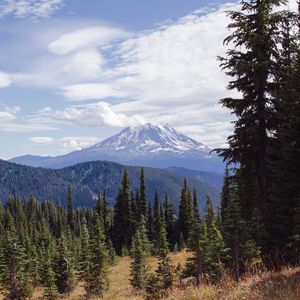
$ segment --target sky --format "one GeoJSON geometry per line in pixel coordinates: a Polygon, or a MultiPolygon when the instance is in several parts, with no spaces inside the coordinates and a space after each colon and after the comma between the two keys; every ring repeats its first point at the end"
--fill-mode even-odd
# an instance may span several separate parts
{"type": "Polygon", "coordinates": [[[7,159],[25,154],[46,155],[58,155],[90,146],[118,132],[123,128],[151,122],[167,123],[183,133],[211,147],[223,146],[232,130],[233,116],[218,103],[219,99],[230,95],[226,88],[229,79],[220,69],[217,56],[225,54],[226,48],[222,42],[228,34],[227,25],[229,21],[225,11],[238,8],[237,3],[219,0],[17,0],[0,0],[0,136],[1,140],[0,159],[7,159]]]}

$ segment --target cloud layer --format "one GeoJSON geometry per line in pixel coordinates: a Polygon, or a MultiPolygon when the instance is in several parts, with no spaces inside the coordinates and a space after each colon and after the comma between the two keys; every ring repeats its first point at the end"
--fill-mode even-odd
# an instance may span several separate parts
{"type": "Polygon", "coordinates": [[[0,3],[0,16],[12,15],[18,18],[32,17],[36,18],[37,17],[47,17],[51,15],[55,11],[60,8],[64,0],[2,0],[0,3]]]}
{"type": "Polygon", "coordinates": [[[70,136],[59,138],[55,138],[46,136],[42,136],[40,137],[32,137],[30,138],[30,142],[40,145],[55,145],[59,146],[62,152],[66,152],[78,150],[91,146],[100,141],[98,137],[84,136],[70,136]]]}

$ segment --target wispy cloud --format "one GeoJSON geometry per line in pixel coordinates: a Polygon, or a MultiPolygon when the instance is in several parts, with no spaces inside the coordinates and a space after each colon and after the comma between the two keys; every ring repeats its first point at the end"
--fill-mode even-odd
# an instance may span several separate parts
{"type": "Polygon", "coordinates": [[[35,136],[37,137],[32,137],[28,140],[33,143],[40,145],[48,145],[50,144],[59,146],[61,151],[64,152],[72,151],[77,150],[91,146],[100,141],[98,137],[88,136],[68,136],[59,138],[55,138],[47,136],[35,136]]]}
{"type": "Polygon", "coordinates": [[[32,17],[35,18],[45,17],[49,17],[52,13],[60,8],[64,0],[2,0],[0,3],[0,16],[12,15],[18,18],[32,17]]]}
{"type": "Polygon", "coordinates": [[[23,119],[19,117],[21,109],[19,106],[7,107],[5,106],[4,108],[0,108],[0,131],[5,132],[39,132],[49,130],[55,130],[56,128],[51,124],[46,124],[46,122],[39,122],[36,120],[23,119]]]}
{"type": "Polygon", "coordinates": [[[124,114],[114,112],[111,105],[105,102],[98,102],[91,104],[87,105],[75,106],[70,106],[60,111],[58,110],[54,111],[47,109],[42,110],[42,111],[34,116],[31,120],[33,122],[45,122],[49,123],[58,122],[67,123],[84,127],[103,127],[107,126],[116,127],[122,127],[140,124],[144,122],[144,118],[134,115],[129,117],[124,114]]]}
{"type": "Polygon", "coordinates": [[[106,45],[110,42],[122,37],[128,36],[128,33],[124,30],[117,28],[105,26],[96,26],[78,30],[64,34],[55,40],[51,42],[48,46],[48,50],[53,53],[61,55],[87,48],[94,48],[100,46],[106,45]]]}
{"type": "Polygon", "coordinates": [[[43,145],[47,144],[51,144],[55,141],[54,140],[52,137],[32,137],[31,136],[30,141],[34,143],[43,145]]]}
{"type": "Polygon", "coordinates": [[[0,88],[4,88],[10,86],[12,82],[11,83],[10,75],[4,72],[0,71],[0,88]]]}

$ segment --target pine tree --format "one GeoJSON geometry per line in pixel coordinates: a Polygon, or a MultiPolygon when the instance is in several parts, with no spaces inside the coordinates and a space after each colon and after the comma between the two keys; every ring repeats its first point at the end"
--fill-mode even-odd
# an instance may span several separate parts
{"type": "Polygon", "coordinates": [[[167,239],[171,249],[175,247],[174,246],[176,242],[176,232],[174,214],[174,205],[173,203],[169,198],[167,193],[165,197],[164,208],[164,215],[167,233],[167,239]]]}
{"type": "Polygon", "coordinates": [[[69,228],[72,232],[74,231],[75,223],[75,219],[73,206],[73,202],[72,189],[70,185],[68,187],[68,202],[67,219],[67,223],[69,228]]]}
{"type": "Polygon", "coordinates": [[[221,204],[221,221],[225,220],[224,219],[224,212],[228,204],[229,200],[229,182],[230,178],[229,177],[229,167],[227,163],[224,176],[223,186],[222,189],[220,202],[221,204]]]}
{"type": "Polygon", "coordinates": [[[103,198],[102,204],[103,202],[103,209],[102,207],[103,213],[103,218],[104,230],[105,236],[107,240],[108,241],[110,237],[111,221],[110,222],[109,210],[107,197],[105,189],[103,192],[102,200],[103,198]]]}
{"type": "Polygon", "coordinates": [[[115,249],[114,249],[112,241],[109,238],[107,245],[107,247],[109,255],[109,263],[110,265],[114,265],[116,260],[116,256],[115,249]]]}
{"type": "Polygon", "coordinates": [[[193,210],[192,195],[190,190],[187,184],[187,181],[185,177],[183,187],[181,191],[181,195],[179,207],[178,229],[178,233],[182,233],[185,244],[188,240],[193,220],[193,210]]]}
{"type": "Polygon", "coordinates": [[[97,197],[96,206],[95,205],[95,210],[99,217],[100,222],[102,222],[103,224],[104,218],[103,206],[103,202],[102,197],[100,192],[97,197]]]}
{"type": "Polygon", "coordinates": [[[149,266],[150,248],[150,244],[147,235],[146,227],[146,223],[143,214],[141,220],[141,221],[133,238],[133,240],[131,252],[131,256],[133,260],[131,264],[131,276],[130,281],[132,286],[136,289],[145,289],[149,275],[149,266]]]}
{"type": "Polygon", "coordinates": [[[91,293],[91,287],[92,277],[91,273],[92,265],[91,256],[91,252],[90,237],[87,226],[86,221],[83,221],[81,237],[81,246],[79,262],[79,273],[78,271],[79,278],[83,283],[84,281],[84,287],[86,294],[87,298],[89,298],[91,293]]]}
{"type": "Polygon", "coordinates": [[[300,11],[297,14],[286,12],[285,13],[280,30],[281,35],[279,41],[280,47],[280,58],[278,59],[275,79],[277,87],[273,94],[276,99],[274,106],[275,114],[274,130],[271,139],[271,148],[269,152],[270,168],[270,177],[271,185],[269,189],[270,198],[267,206],[268,216],[266,231],[270,246],[268,251],[281,252],[281,256],[286,256],[286,246],[293,231],[295,225],[294,220],[294,214],[298,204],[300,196],[299,184],[297,182],[300,175],[300,165],[299,161],[300,149],[300,124],[299,120],[300,116],[300,81],[299,77],[300,73],[300,49],[299,45],[300,29],[300,11]]]}
{"type": "Polygon", "coordinates": [[[132,237],[133,229],[133,220],[132,207],[130,187],[130,183],[129,179],[128,170],[126,169],[123,176],[122,185],[118,195],[115,207],[114,221],[113,236],[113,240],[116,251],[119,256],[122,252],[122,249],[130,249],[132,237]]]}
{"type": "Polygon", "coordinates": [[[49,248],[47,249],[43,249],[43,277],[44,297],[45,299],[52,300],[58,299],[60,295],[59,294],[56,284],[55,275],[53,268],[53,263],[50,250],[49,248]]]}
{"type": "Polygon", "coordinates": [[[194,223],[200,223],[201,220],[200,215],[199,204],[197,195],[196,190],[197,189],[194,189],[193,194],[193,217],[194,223]]]}
{"type": "Polygon", "coordinates": [[[206,260],[205,254],[207,242],[206,238],[204,234],[205,230],[204,229],[204,222],[200,223],[201,222],[196,222],[192,230],[191,234],[191,238],[189,250],[193,252],[193,256],[187,259],[187,262],[183,273],[183,277],[192,277],[195,279],[195,283],[198,287],[201,282],[201,276],[205,271],[205,258],[206,260]]]}
{"type": "Polygon", "coordinates": [[[0,259],[0,268],[1,270],[0,275],[1,275],[0,279],[1,289],[3,292],[5,300],[17,300],[30,299],[32,292],[32,287],[29,281],[28,274],[26,271],[26,267],[27,259],[26,255],[25,250],[21,244],[17,236],[15,226],[12,217],[9,212],[7,219],[8,226],[6,229],[6,233],[0,259]]]}
{"type": "Polygon", "coordinates": [[[99,297],[103,297],[104,293],[108,290],[109,286],[109,277],[108,279],[109,271],[109,256],[107,248],[105,244],[105,239],[103,227],[100,222],[98,214],[95,213],[93,219],[93,227],[92,234],[90,240],[91,257],[90,262],[91,262],[90,277],[90,282],[89,286],[90,290],[90,295],[94,295],[99,297]]]}
{"type": "Polygon", "coordinates": [[[163,211],[160,199],[159,198],[157,190],[155,193],[154,206],[153,230],[154,234],[153,242],[154,248],[154,252],[159,255],[162,255],[162,253],[169,252],[168,245],[167,237],[166,226],[164,218],[163,211]]]}
{"type": "Polygon", "coordinates": [[[138,210],[141,217],[143,215],[146,221],[146,219],[148,214],[147,211],[148,207],[147,194],[145,181],[144,168],[141,168],[140,182],[139,195],[140,195],[139,200],[138,210]]]}
{"type": "Polygon", "coordinates": [[[57,256],[55,260],[55,266],[54,270],[56,275],[56,283],[59,293],[64,294],[69,294],[75,289],[76,285],[76,278],[75,274],[74,263],[71,251],[67,241],[64,235],[62,235],[58,242],[57,251],[57,256]]]}
{"type": "Polygon", "coordinates": [[[265,0],[241,1],[241,11],[232,11],[228,13],[233,22],[227,27],[234,31],[225,40],[225,44],[233,44],[234,48],[227,51],[227,57],[220,58],[221,66],[232,79],[228,86],[229,90],[238,90],[242,95],[240,99],[226,98],[221,100],[222,105],[230,109],[238,118],[234,123],[234,133],[228,139],[229,148],[217,150],[227,162],[239,165],[238,177],[242,216],[247,221],[253,209],[258,208],[262,215],[265,222],[268,213],[266,206],[268,199],[268,175],[267,156],[269,149],[269,134],[273,129],[273,109],[274,99],[273,95],[274,85],[274,68],[278,54],[278,42],[279,34],[278,30],[281,20],[279,12],[274,10],[286,1],[282,0],[265,0]]]}
{"type": "Polygon", "coordinates": [[[148,206],[147,213],[148,213],[147,218],[147,226],[148,238],[151,243],[153,240],[154,235],[153,230],[153,216],[152,211],[151,204],[152,203],[148,202],[148,206]]]}
{"type": "Polygon", "coordinates": [[[231,184],[230,183],[229,201],[224,213],[223,230],[223,234],[226,246],[229,248],[229,266],[235,276],[236,280],[239,280],[241,273],[245,271],[246,265],[252,266],[256,264],[261,262],[260,253],[259,249],[249,233],[249,229],[247,230],[246,223],[242,217],[240,205],[238,196],[237,191],[237,187],[233,178],[231,184]]]}
{"type": "Polygon", "coordinates": [[[204,218],[205,225],[204,229],[205,235],[205,250],[206,254],[205,261],[205,273],[209,276],[211,281],[215,282],[221,279],[223,275],[223,261],[226,256],[226,251],[224,242],[223,237],[220,230],[217,225],[217,218],[214,211],[211,200],[209,196],[207,196],[207,200],[205,212],[205,220],[204,218]]]}
{"type": "Polygon", "coordinates": [[[179,237],[178,246],[178,250],[181,251],[185,249],[186,247],[186,246],[183,234],[180,232],[179,237]]]}

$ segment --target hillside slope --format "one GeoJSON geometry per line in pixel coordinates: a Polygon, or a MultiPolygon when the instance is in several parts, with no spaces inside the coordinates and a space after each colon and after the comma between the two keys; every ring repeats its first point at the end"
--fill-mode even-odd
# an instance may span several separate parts
{"type": "MultiPolygon", "coordinates": [[[[128,168],[133,192],[139,185],[140,167],[124,166],[116,163],[101,161],[84,163],[61,169],[47,169],[30,167],[4,161],[0,161],[0,200],[5,201],[9,196],[13,195],[21,197],[26,197],[33,195],[40,200],[46,199],[50,199],[56,202],[60,201],[64,204],[67,197],[67,187],[70,183],[73,188],[74,206],[89,206],[93,205],[97,194],[104,189],[107,191],[111,206],[113,204],[120,185],[125,168],[128,168]]],[[[149,200],[152,200],[156,189],[163,198],[167,191],[169,195],[175,202],[176,207],[178,204],[183,177],[163,170],[150,168],[145,168],[146,186],[147,184],[149,200]]],[[[219,194],[216,188],[191,178],[188,179],[190,187],[195,188],[201,200],[200,201],[202,208],[207,194],[211,196],[216,206],[219,199],[219,194]]]]}
{"type": "MultiPolygon", "coordinates": [[[[228,278],[217,286],[205,284],[197,288],[187,283],[185,286],[176,288],[164,299],[169,300],[253,300],[300,300],[300,267],[297,268],[287,268],[277,272],[265,272],[258,275],[247,275],[238,283],[233,281],[228,278]]],[[[126,257],[121,257],[115,266],[110,267],[110,288],[108,292],[104,294],[104,300],[124,300],[128,299],[135,300],[141,300],[146,299],[142,293],[137,293],[131,288],[129,280],[130,276],[130,258],[126,257]]],[[[171,256],[174,266],[180,263],[183,267],[186,260],[191,254],[187,252],[181,252],[179,253],[172,253],[171,256]]],[[[66,300],[73,300],[84,299],[84,288],[80,286],[70,295],[63,298],[66,300]]],[[[37,288],[31,300],[37,300],[41,299],[43,292],[41,288],[37,288]]],[[[157,259],[151,258],[151,265],[153,271],[157,266],[157,259]]],[[[0,293],[0,300],[4,300],[3,299],[0,293]]]]}

